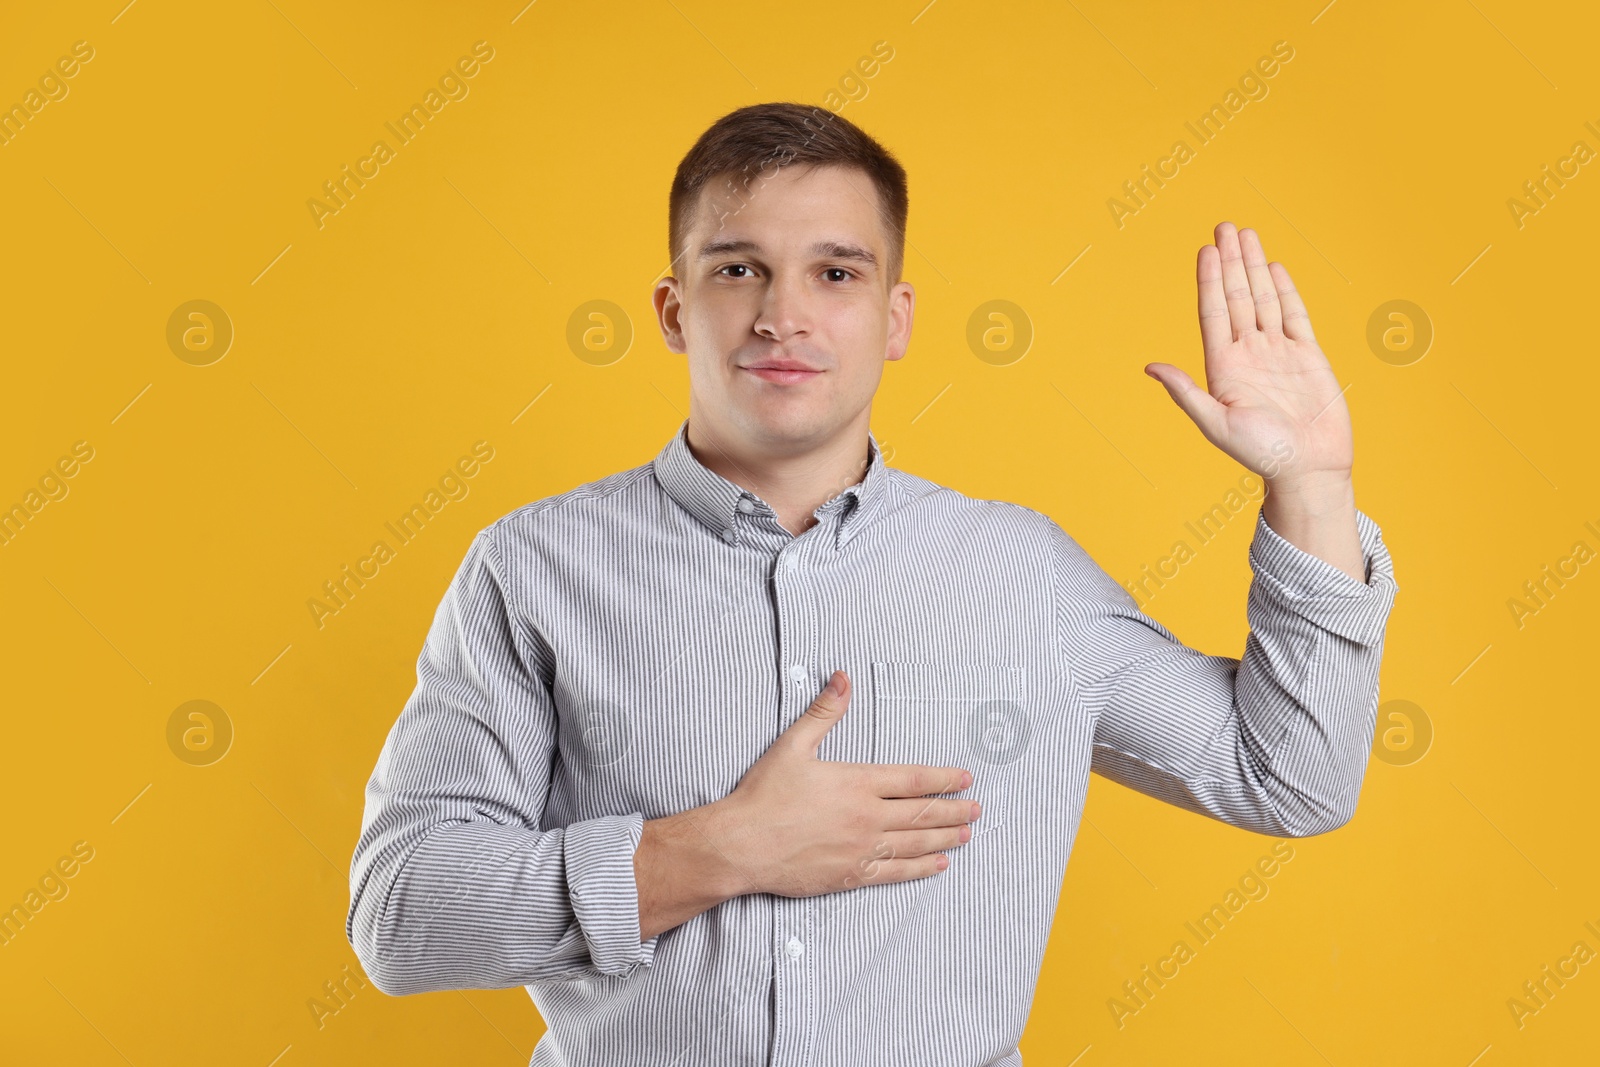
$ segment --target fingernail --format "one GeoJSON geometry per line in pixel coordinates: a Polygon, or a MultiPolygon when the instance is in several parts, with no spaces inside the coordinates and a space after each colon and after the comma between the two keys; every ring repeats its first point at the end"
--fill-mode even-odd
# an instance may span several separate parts
{"type": "Polygon", "coordinates": [[[962,788],[967,788],[972,784],[973,778],[970,772],[963,772],[962,783],[962,788]]]}
{"type": "Polygon", "coordinates": [[[842,695],[844,687],[841,672],[835,671],[830,677],[826,690],[833,695],[837,696],[842,695]]]}

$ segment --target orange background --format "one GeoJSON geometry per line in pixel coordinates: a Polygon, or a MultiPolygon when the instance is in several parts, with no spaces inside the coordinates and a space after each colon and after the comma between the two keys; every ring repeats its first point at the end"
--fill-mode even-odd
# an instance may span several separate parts
{"type": "MultiPolygon", "coordinates": [[[[514,507],[649,460],[687,413],[685,364],[661,344],[648,297],[665,264],[667,190],[677,161],[711,120],[744,103],[787,98],[837,110],[891,147],[912,176],[907,275],[920,296],[911,354],[886,370],[872,425],[895,465],[977,496],[1015,500],[1051,514],[1122,581],[1157,563],[1244,472],[1205,441],[1141,366],[1162,359],[1200,374],[1193,257],[1220,219],[1255,228],[1297,281],[1354,413],[1357,503],[1383,527],[1400,584],[1382,679],[1385,726],[1355,821],[1335,834],[1301,841],[1215,939],[1120,1027],[1109,1006],[1275,844],[1094,779],[1022,1052],[1029,1063],[1538,1064],[1592,1056],[1600,1004],[1600,868],[1594,852],[1594,695],[1575,670],[1595,648],[1600,505],[1590,434],[1596,377],[1592,332],[1600,112],[1592,6],[1505,3],[1144,5],[824,2],[755,8],[704,3],[214,4],[110,1],[19,8],[0,37],[0,103],[41,101],[0,149],[8,253],[0,264],[5,386],[0,506],[39,505],[0,548],[6,643],[4,908],[46,885],[58,892],[0,950],[0,1061],[158,1064],[526,1063],[542,1025],[521,989],[386,997],[369,984],[334,1002],[323,985],[361,972],[342,930],[364,784],[407,694],[426,626],[473,533],[514,507]],[[317,623],[306,605],[481,440],[494,454],[344,608],[317,623]],[[494,51],[453,99],[321,226],[307,205],[480,40],[494,51]],[[1186,130],[1282,41],[1293,53],[1206,145],[1186,130]],[[1107,202],[1183,138],[1193,158],[1120,226],[1107,202]],[[615,304],[611,349],[573,348],[568,323],[591,300],[615,304]],[[1535,213],[1509,205],[1583,141],[1588,155],[1535,213]],[[1507,1003],[1583,944],[1555,996],[1518,1019],[1507,1003]],[[1509,606],[1549,565],[1568,575],[1533,613],[1509,606]],[[994,300],[1010,302],[1011,339],[971,328],[994,300]],[[67,79],[45,78],[80,40],[93,52],[67,79]]],[[[1252,504],[1179,569],[1146,609],[1205,652],[1242,654],[1252,504]]]]}

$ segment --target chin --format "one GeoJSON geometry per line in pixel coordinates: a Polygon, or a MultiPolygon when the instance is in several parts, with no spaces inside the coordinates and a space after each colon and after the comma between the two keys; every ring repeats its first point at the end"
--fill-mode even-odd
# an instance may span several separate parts
{"type": "Polygon", "coordinates": [[[769,405],[748,409],[742,421],[752,434],[772,441],[792,441],[808,439],[816,435],[819,428],[829,422],[828,413],[808,405],[769,405]]]}

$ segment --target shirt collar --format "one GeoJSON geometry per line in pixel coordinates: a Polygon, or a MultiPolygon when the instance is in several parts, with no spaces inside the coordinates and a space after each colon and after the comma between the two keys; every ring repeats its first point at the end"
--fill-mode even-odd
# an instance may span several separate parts
{"type": "MultiPolygon", "coordinates": [[[[715,535],[732,545],[740,539],[741,525],[754,513],[776,514],[770,506],[755,493],[740,486],[704,466],[692,453],[687,442],[687,418],[653,460],[654,475],[665,492],[715,535]],[[741,515],[741,500],[749,511],[741,515]]],[[[833,523],[835,548],[840,548],[881,512],[888,490],[889,475],[876,437],[868,430],[869,458],[864,478],[846,488],[818,508],[820,521],[833,523]]]]}

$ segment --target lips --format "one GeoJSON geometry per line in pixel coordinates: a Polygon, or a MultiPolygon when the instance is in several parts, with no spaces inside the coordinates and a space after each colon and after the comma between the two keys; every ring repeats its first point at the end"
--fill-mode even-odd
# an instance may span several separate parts
{"type": "Polygon", "coordinates": [[[793,384],[810,380],[819,375],[821,371],[798,361],[790,360],[767,360],[741,368],[764,380],[781,384],[793,384]]]}
{"type": "Polygon", "coordinates": [[[818,369],[799,361],[783,359],[764,360],[744,368],[751,370],[764,369],[769,370],[802,371],[817,372],[818,369]]]}

